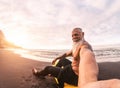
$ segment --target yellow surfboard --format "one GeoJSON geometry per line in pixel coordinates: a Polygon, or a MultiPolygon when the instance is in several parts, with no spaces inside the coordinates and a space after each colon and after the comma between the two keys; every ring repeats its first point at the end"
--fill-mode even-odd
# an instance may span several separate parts
{"type": "MultiPolygon", "coordinates": [[[[76,86],[65,83],[64,84],[64,88],[79,88],[76,86]]],[[[56,77],[55,80],[58,85],[58,81],[56,77]]]]}
{"type": "Polygon", "coordinates": [[[76,86],[65,83],[64,86],[64,88],[79,88],[76,86]]]}

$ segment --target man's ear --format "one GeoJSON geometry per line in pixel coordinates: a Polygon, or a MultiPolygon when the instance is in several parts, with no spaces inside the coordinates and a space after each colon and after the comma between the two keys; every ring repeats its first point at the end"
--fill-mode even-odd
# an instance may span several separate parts
{"type": "Polygon", "coordinates": [[[82,37],[84,37],[84,32],[82,32],[82,37]]]}
{"type": "Polygon", "coordinates": [[[82,32],[82,40],[84,40],[84,32],[82,32]]]}

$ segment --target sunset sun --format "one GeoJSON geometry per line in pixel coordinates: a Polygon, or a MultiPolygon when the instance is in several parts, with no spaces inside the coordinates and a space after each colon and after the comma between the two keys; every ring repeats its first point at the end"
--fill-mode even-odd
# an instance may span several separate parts
{"type": "Polygon", "coordinates": [[[28,37],[27,33],[26,33],[23,31],[17,31],[13,30],[15,31],[6,31],[5,34],[6,39],[10,42],[14,44],[22,47],[26,47],[28,44],[28,37]]]}

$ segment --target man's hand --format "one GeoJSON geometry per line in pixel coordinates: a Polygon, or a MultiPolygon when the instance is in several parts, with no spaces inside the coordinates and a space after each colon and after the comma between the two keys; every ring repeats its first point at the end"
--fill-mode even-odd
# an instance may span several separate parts
{"type": "Polygon", "coordinates": [[[52,65],[55,65],[55,63],[58,59],[59,58],[55,58],[52,62],[52,65]]]}

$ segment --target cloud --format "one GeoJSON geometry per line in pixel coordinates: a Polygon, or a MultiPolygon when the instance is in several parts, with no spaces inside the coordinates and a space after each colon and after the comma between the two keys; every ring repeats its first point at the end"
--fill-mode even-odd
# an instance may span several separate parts
{"type": "Polygon", "coordinates": [[[111,38],[114,36],[111,34],[114,34],[115,41],[117,41],[118,34],[120,33],[119,29],[120,21],[119,23],[120,15],[120,11],[119,0],[58,0],[30,0],[25,0],[24,2],[21,0],[0,0],[0,7],[1,5],[0,12],[0,27],[4,30],[25,30],[31,40],[29,41],[34,42],[35,45],[39,46],[39,44],[44,45],[48,44],[52,46],[53,45],[57,45],[62,44],[67,45],[71,43],[71,32],[74,27],[80,27],[84,29],[86,39],[92,43],[96,43],[100,39],[99,43],[103,40],[105,39],[105,42],[109,42],[111,40],[106,40],[107,38],[111,38]],[[102,36],[106,35],[106,38],[102,37],[101,38],[101,34],[102,36]]]}
{"type": "Polygon", "coordinates": [[[86,7],[90,7],[103,10],[107,7],[106,6],[107,2],[111,0],[81,0],[82,4],[86,7]]]}

